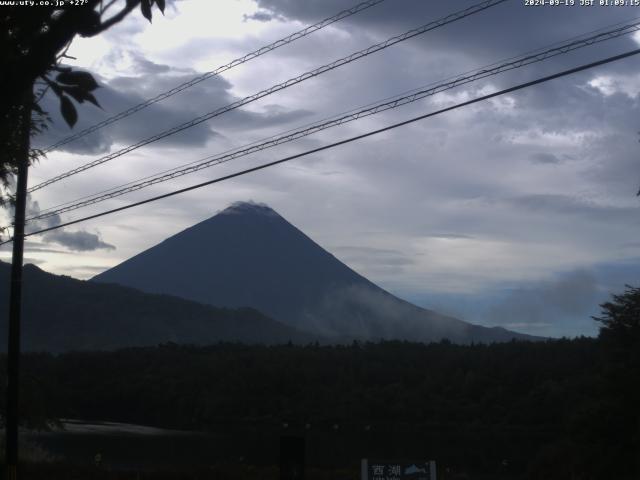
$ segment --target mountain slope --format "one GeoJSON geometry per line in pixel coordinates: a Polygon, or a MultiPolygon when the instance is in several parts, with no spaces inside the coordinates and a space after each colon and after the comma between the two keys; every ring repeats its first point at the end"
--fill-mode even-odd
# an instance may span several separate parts
{"type": "Polygon", "coordinates": [[[122,284],[152,293],[169,294],[211,305],[230,307],[253,307],[290,326],[324,335],[367,339],[392,338],[425,341],[435,341],[445,338],[458,342],[483,341],[499,341],[529,337],[499,328],[491,329],[474,325],[415,306],[386,292],[342,263],[267,206],[250,203],[237,203],[216,215],[171,237],[94,278],[95,282],[122,284]]]}
{"type": "MultiPolygon", "coordinates": [[[[217,308],[166,295],[153,295],[122,286],[82,281],[63,276],[52,275],[32,265],[25,265],[22,334],[23,348],[27,350],[61,351],[97,349],[112,349],[130,346],[154,345],[169,342],[192,344],[209,344],[221,341],[239,341],[247,343],[264,343],[309,342],[315,338],[273,320],[253,309],[230,310],[217,308]]],[[[7,314],[10,268],[7,263],[0,262],[0,305],[6,306],[0,312],[0,350],[6,350],[7,314]]]]}

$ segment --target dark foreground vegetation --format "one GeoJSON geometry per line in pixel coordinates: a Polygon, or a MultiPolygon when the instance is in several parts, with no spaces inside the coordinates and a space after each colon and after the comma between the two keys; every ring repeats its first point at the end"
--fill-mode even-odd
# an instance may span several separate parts
{"type": "MultiPolygon", "coordinates": [[[[24,391],[21,404],[25,415],[36,425],[50,418],[79,418],[132,423],[207,432],[218,439],[217,447],[194,468],[191,478],[277,478],[278,441],[283,434],[305,436],[310,478],[323,478],[321,471],[336,471],[330,478],[358,478],[359,458],[433,458],[438,462],[439,478],[638,479],[640,416],[640,333],[640,292],[632,289],[604,308],[600,338],[459,346],[445,341],[428,345],[403,342],[355,344],[348,346],[246,346],[232,343],[199,348],[172,344],[107,352],[26,355],[23,360],[24,391]],[[202,472],[222,469],[212,477],[202,472]]],[[[33,478],[73,478],[55,475],[56,464],[34,468],[33,478]]],[[[107,470],[94,478],[128,478],[126,474],[107,470]]],[[[166,473],[154,478],[184,478],[166,473]]]]}

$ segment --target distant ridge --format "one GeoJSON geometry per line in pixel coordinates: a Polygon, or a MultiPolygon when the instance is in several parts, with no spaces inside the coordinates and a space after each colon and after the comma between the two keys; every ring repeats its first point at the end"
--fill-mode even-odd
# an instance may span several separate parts
{"type": "Polygon", "coordinates": [[[211,305],[229,307],[252,307],[294,328],[324,336],[367,340],[398,339],[430,342],[446,338],[454,342],[489,342],[536,338],[502,329],[478,326],[413,305],[392,295],[349,268],[266,205],[252,202],[237,202],[216,215],[181,232],[93,278],[94,282],[120,284],[151,293],[168,294],[211,305]]]}
{"type": "MultiPolygon", "coordinates": [[[[311,336],[275,321],[252,309],[221,309],[166,295],[155,295],[116,285],[106,285],[50,274],[32,265],[26,265],[24,271],[24,287],[22,333],[22,346],[23,350],[58,352],[74,350],[107,350],[135,346],[151,346],[168,342],[203,345],[226,342],[281,344],[289,342],[306,343],[317,340],[317,336],[311,336]]],[[[0,303],[3,307],[0,313],[0,351],[6,351],[8,289],[11,265],[0,261],[0,303]]]]}

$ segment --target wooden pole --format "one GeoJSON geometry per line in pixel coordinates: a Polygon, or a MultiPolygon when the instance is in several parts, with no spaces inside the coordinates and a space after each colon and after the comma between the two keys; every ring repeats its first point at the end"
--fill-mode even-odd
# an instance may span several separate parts
{"type": "Polygon", "coordinates": [[[10,292],[7,368],[8,381],[7,386],[6,439],[6,452],[7,480],[17,480],[18,456],[19,385],[20,335],[22,287],[25,218],[27,194],[27,182],[29,161],[32,89],[28,94],[28,99],[24,103],[21,118],[20,146],[17,155],[18,166],[16,190],[10,292]]]}

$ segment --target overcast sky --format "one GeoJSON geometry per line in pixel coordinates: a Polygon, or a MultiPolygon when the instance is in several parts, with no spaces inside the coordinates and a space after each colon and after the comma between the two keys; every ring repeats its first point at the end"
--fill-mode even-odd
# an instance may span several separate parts
{"type": "MultiPolygon", "coordinates": [[[[628,284],[639,285],[640,249],[637,189],[640,185],[639,138],[640,55],[451,112],[380,135],[190,193],[29,239],[25,260],[52,272],[86,279],[217,213],[234,201],[265,202],[349,266],[391,292],[415,303],[485,325],[499,325],[526,333],[555,336],[595,335],[598,304],[628,284]]],[[[476,68],[640,16],[639,7],[525,6],[523,0],[512,0],[290,88],[33,194],[29,207],[34,212],[380,100],[476,68]]],[[[105,110],[82,105],[76,131],[356,3],[345,0],[183,0],[170,3],[163,18],[156,10],[151,26],[137,12],[98,38],[75,40],[69,51],[73,65],[93,71],[101,86],[96,95],[105,110]]],[[[474,3],[466,0],[388,0],[357,15],[203,83],[51,154],[29,172],[31,185],[182,122],[474,3]]],[[[64,216],[68,220],[199,182],[377,128],[518,83],[639,47],[640,37],[630,35],[499,76],[488,78],[416,103],[222,165],[64,216]]],[[[43,100],[55,122],[35,143],[44,147],[72,132],[59,118],[54,98],[43,100]]],[[[10,258],[5,246],[0,259],[10,258]]]]}

